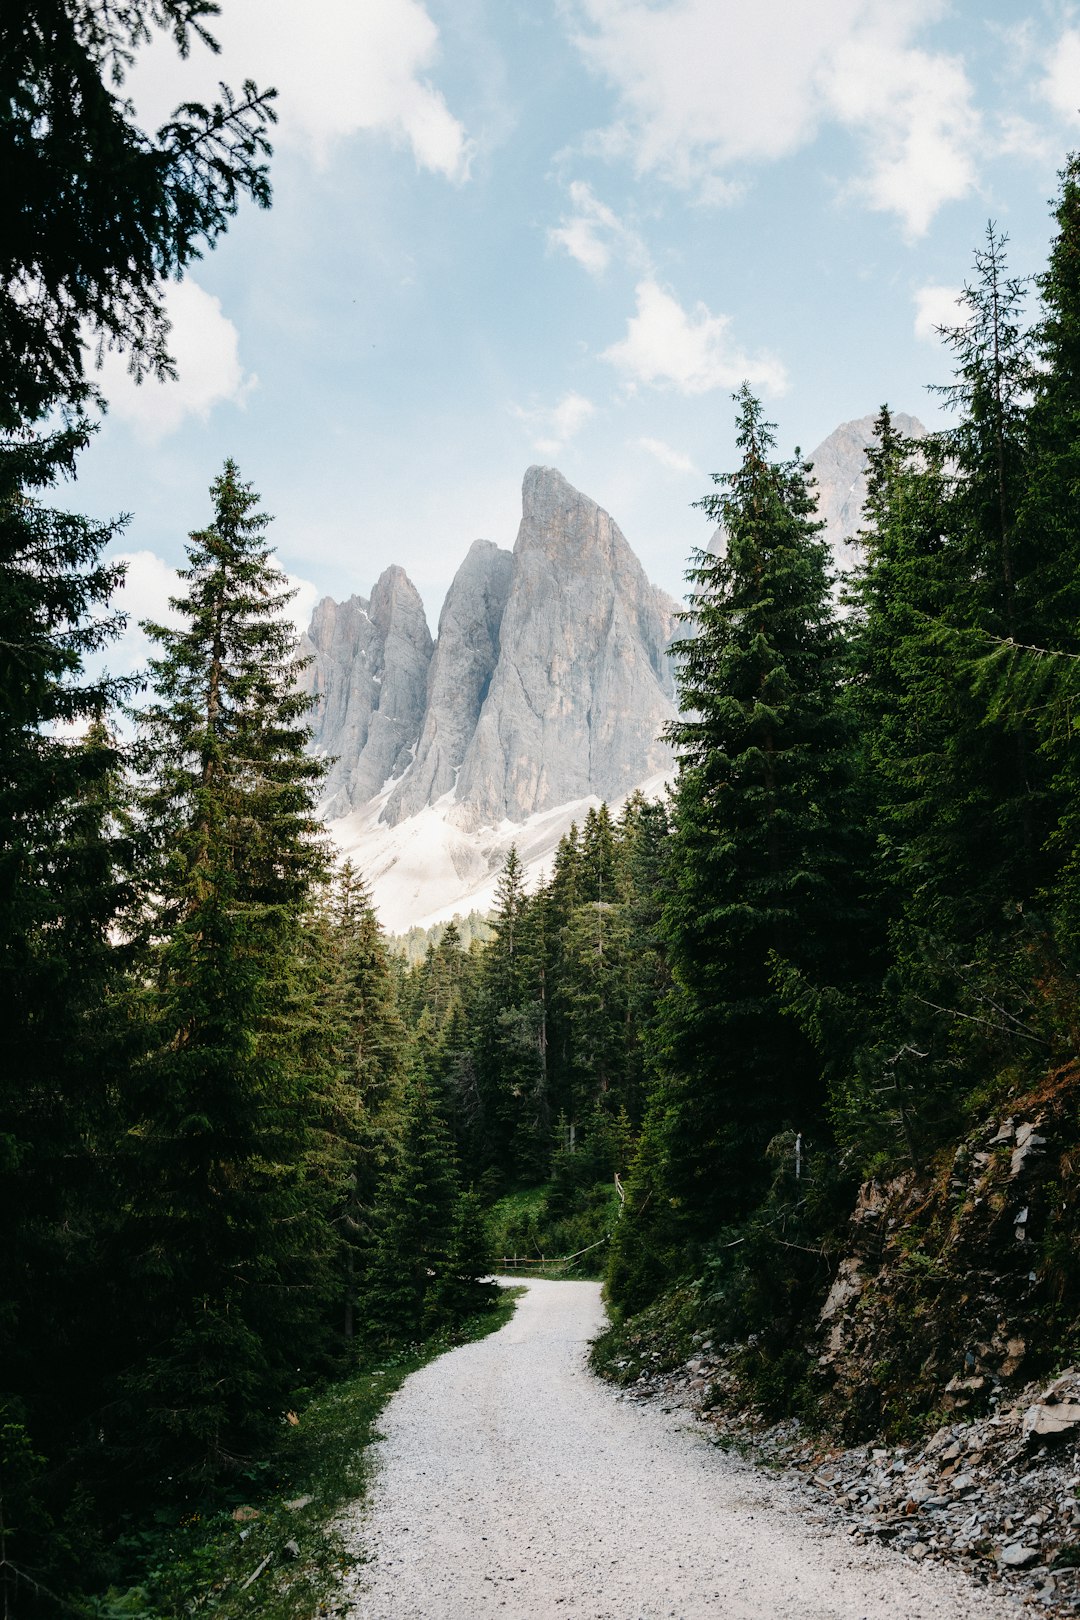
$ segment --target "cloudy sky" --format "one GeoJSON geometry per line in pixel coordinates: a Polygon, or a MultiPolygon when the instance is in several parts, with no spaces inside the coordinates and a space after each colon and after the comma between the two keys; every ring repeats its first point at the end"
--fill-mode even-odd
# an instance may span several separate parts
{"type": "Polygon", "coordinates": [[[113,356],[103,377],[112,408],[66,500],[93,514],[132,513],[123,548],[134,556],[128,606],[138,615],[159,603],[187,532],[208,520],[207,484],[230,454],[263,497],[283,565],[302,582],[301,610],[321,594],[367,593],[383,566],[400,561],[422,591],[433,627],[444,590],[472,538],[514,542],[524,467],[547,462],[611,511],[655,580],[678,592],[688,551],[707,531],[691,504],[733,460],[731,391],[746,378],[764,395],[784,449],[813,447],[840,422],[888,403],[933,421],[938,408],[925,386],[949,375],[934,327],[947,320],[990,217],[1009,233],[1016,272],[1044,265],[1057,168],[1080,139],[1080,8],[1053,0],[327,0],[222,0],[219,59],[198,47],[185,65],[165,43],[143,56],[129,89],[150,128],[180,100],[249,77],[279,90],[272,210],[243,209],[221,245],[169,294],[179,381],[135,388],[113,356]]]}

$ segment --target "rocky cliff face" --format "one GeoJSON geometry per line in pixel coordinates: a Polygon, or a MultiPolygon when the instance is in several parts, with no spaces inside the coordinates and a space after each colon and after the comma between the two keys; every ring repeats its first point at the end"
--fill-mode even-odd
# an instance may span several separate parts
{"type": "Polygon", "coordinates": [[[304,682],[318,696],[315,745],[335,757],[323,813],[332,820],[366,805],[396,777],[380,813],[391,827],[446,798],[456,826],[469,830],[528,817],[589,796],[613,800],[671,767],[671,749],[658,738],[676,711],[668,653],[677,605],[651,584],[611,517],[551,468],[531,467],[524,477],[522,521],[513,554],[481,539],[473,544],[446,597],[434,651],[417,593],[400,567],[386,570],[368,601],[321,602],[300,651],[313,659],[304,682]]]}
{"type": "Polygon", "coordinates": [[[336,756],[326,784],[323,812],[329,820],[346,814],[374,797],[390,777],[401,774],[411,760],[425,712],[428,669],[432,659],[433,645],[420,596],[403,570],[395,565],[382,572],[369,601],[357,595],[340,604],[326,597],[317,607],[307,634],[300,640],[299,655],[310,660],[301,677],[301,685],[319,700],[313,716],[313,745],[319,754],[336,756]]]}
{"type": "Polygon", "coordinates": [[[514,551],[509,595],[501,626],[499,659],[462,766],[456,792],[461,818],[479,826],[507,819],[514,821],[591,794],[610,800],[671,766],[669,745],[658,740],[664,724],[676,714],[667,651],[672,635],[674,605],[649,584],[636,557],[608,514],[576,490],[553,468],[530,467],[524,478],[522,520],[514,551]]]}
{"type": "MultiPolygon", "coordinates": [[[[848,572],[858,560],[857,547],[851,543],[862,522],[862,510],[866,495],[866,450],[873,442],[876,415],[869,415],[839,425],[809,456],[818,486],[819,514],[826,524],[825,535],[833,549],[838,568],[848,572]]],[[[913,438],[925,438],[927,430],[916,417],[897,411],[893,416],[894,425],[900,433],[913,438]]]]}
{"type": "Polygon", "coordinates": [[[414,763],[390,796],[382,818],[393,825],[432,804],[455,788],[500,658],[500,633],[513,573],[513,554],[485,540],[476,540],[454,578],[440,616],[435,652],[429,668],[425,711],[414,763]]]}
{"type": "MultiPolygon", "coordinates": [[[[651,584],[611,516],[552,469],[536,466],[524,478],[522,519],[513,552],[479,539],[467,553],[447,596],[433,644],[417,592],[400,567],[386,569],[370,597],[320,603],[301,649],[312,659],[303,684],[318,697],[314,746],[335,758],[322,808],[338,842],[364,868],[387,926],[398,928],[490,903],[495,877],[513,841],[532,872],[544,867],[569,824],[600,798],[616,803],[637,786],[657,792],[674,761],[661,733],[677,712],[668,647],[680,632],[677,604],[651,584]]],[[[813,454],[822,512],[840,567],[851,565],[865,490],[865,449],[872,442],[873,416],[842,424],[813,454]]],[[[896,415],[897,427],[914,438],[925,431],[913,417],[896,415]]]]}

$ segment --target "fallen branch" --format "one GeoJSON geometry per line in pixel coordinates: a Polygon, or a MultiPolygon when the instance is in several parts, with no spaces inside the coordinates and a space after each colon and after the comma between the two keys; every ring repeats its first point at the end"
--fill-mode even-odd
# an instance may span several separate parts
{"type": "Polygon", "coordinates": [[[265,1570],[272,1560],[273,1554],[271,1551],[260,1563],[240,1588],[241,1592],[246,1591],[265,1570]]]}

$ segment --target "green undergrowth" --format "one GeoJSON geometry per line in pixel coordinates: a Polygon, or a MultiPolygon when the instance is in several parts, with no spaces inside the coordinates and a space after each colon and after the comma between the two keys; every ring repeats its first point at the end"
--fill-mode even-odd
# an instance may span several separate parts
{"type": "Polygon", "coordinates": [[[284,1423],[276,1452],[252,1478],[249,1493],[199,1512],[157,1514],[157,1523],[134,1530],[116,1544],[115,1559],[122,1578],[106,1593],[83,1598],[68,1611],[91,1620],[173,1620],[204,1613],[228,1620],[258,1616],[260,1620],[308,1620],[336,1613],[334,1596],[343,1569],[344,1547],[332,1520],[347,1504],[362,1495],[368,1478],[368,1447],[378,1437],[377,1418],[390,1397],[412,1372],[455,1346],[483,1338],[504,1326],[513,1314],[520,1289],[503,1289],[492,1307],[455,1330],[403,1350],[324,1390],[284,1423]]]}
{"type": "MultiPolygon", "coordinates": [[[[634,1383],[643,1373],[663,1375],[680,1367],[704,1346],[719,1341],[708,1300],[699,1281],[675,1288],[639,1313],[618,1320],[593,1342],[589,1360],[595,1374],[623,1387],[634,1383]]],[[[706,1394],[705,1405],[745,1413],[752,1412],[767,1422],[796,1415],[813,1430],[818,1420],[814,1397],[807,1381],[811,1358],[798,1345],[780,1349],[765,1346],[754,1338],[749,1342],[724,1347],[722,1363],[723,1375],[706,1394]]]]}
{"type": "Polygon", "coordinates": [[[534,1274],[556,1279],[601,1279],[605,1273],[608,1237],[618,1217],[619,1205],[613,1182],[605,1180],[578,1185],[566,1177],[535,1187],[515,1190],[496,1201],[488,1215],[492,1251],[496,1259],[511,1257],[527,1260],[553,1262],[565,1257],[573,1257],[564,1265],[548,1264],[534,1274]]]}
{"type": "Polygon", "coordinates": [[[642,1372],[663,1373],[678,1367],[690,1357],[701,1334],[701,1306],[698,1286],[688,1285],[673,1290],[636,1315],[615,1322],[592,1343],[589,1361],[594,1372],[612,1382],[624,1386],[636,1381],[642,1372]]]}

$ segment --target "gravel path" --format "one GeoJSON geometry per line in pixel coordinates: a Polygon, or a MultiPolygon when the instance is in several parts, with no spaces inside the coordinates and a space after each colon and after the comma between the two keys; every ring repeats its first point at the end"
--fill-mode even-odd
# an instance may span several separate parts
{"type": "Polygon", "coordinates": [[[533,1280],[510,1323],[496,1335],[447,1354],[412,1376],[386,1408],[370,1501],[355,1508],[342,1527],[356,1562],[344,1593],[350,1620],[467,1620],[487,1615],[526,1620],[574,1616],[586,1620],[952,1620],[1017,1618],[1017,1607],[945,1570],[917,1565],[885,1550],[852,1546],[842,1532],[811,1523],[782,1482],[718,1449],[682,1418],[625,1402],[585,1369],[585,1345],[604,1322],[598,1284],[533,1280]]]}

